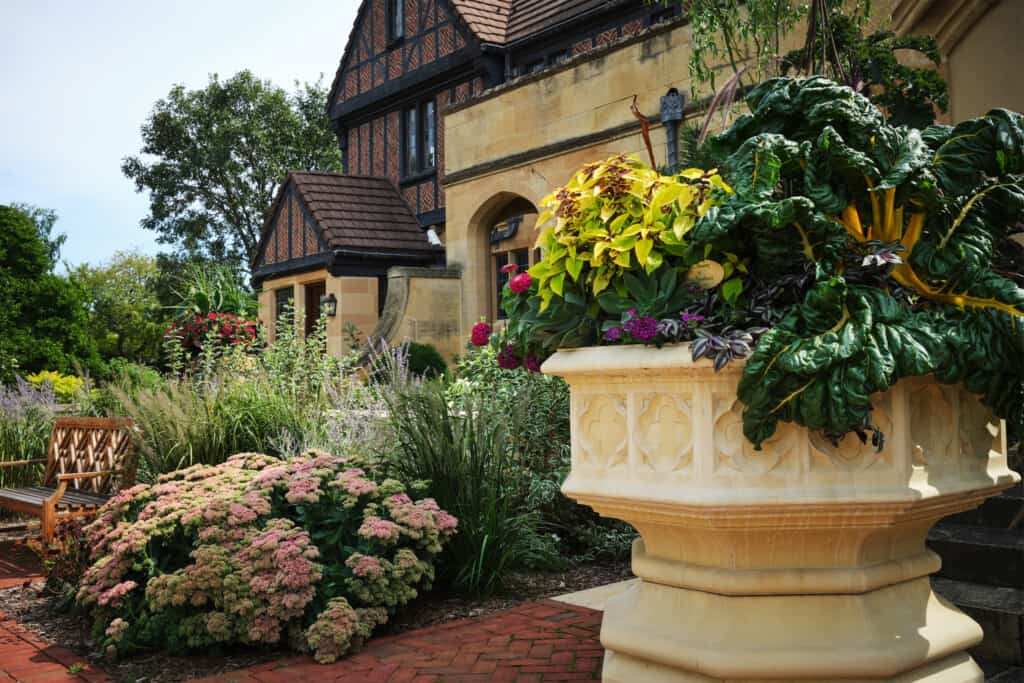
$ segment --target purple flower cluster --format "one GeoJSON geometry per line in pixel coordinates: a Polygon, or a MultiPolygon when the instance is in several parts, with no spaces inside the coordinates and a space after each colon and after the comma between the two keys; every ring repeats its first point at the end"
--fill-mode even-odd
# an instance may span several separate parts
{"type": "Polygon", "coordinates": [[[649,316],[630,317],[623,325],[626,332],[639,341],[646,342],[653,340],[657,336],[658,330],[657,320],[649,316]]]}

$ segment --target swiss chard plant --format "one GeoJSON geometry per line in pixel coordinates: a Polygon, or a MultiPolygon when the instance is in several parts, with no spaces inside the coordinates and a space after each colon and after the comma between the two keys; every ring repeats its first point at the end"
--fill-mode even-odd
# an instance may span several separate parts
{"type": "MultiPolygon", "coordinates": [[[[511,319],[499,343],[512,353],[534,353],[539,359],[558,347],[604,343],[692,341],[694,353],[715,358],[717,368],[736,357],[748,357],[737,393],[745,405],[744,433],[757,447],[773,434],[780,420],[796,422],[836,440],[851,432],[880,444],[882,437],[871,421],[872,397],[907,376],[933,375],[943,383],[961,383],[1012,424],[1024,424],[1024,278],[1020,251],[1011,240],[1024,216],[1024,116],[1001,109],[958,125],[919,129],[891,125],[872,103],[849,88],[820,77],[771,79],[746,96],[750,113],[707,143],[720,172],[689,171],[682,177],[716,180],[699,201],[695,222],[667,248],[659,264],[639,260],[635,250],[608,287],[594,288],[600,263],[589,255],[560,281],[561,291],[549,295],[553,247],[577,214],[565,213],[565,196],[555,194],[557,226],[541,237],[547,256],[504,300],[511,319]]],[[[594,241],[613,239],[612,224],[626,232],[649,217],[644,209],[603,211],[579,229],[594,241]]],[[[679,205],[670,206],[659,225],[674,226],[679,205]]],[[[598,179],[588,191],[595,199],[604,195],[609,184],[598,179]]],[[[640,207],[648,208],[652,198],[628,188],[640,207]]]]}

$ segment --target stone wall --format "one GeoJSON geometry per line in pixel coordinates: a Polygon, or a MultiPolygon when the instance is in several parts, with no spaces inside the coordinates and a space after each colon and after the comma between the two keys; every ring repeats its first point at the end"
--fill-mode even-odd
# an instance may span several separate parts
{"type": "Polygon", "coordinates": [[[396,267],[388,271],[388,294],[382,315],[370,336],[376,339],[385,339],[392,347],[407,341],[432,344],[449,362],[463,351],[464,343],[460,327],[462,304],[462,286],[459,272],[447,269],[396,267]]]}
{"type": "Polygon", "coordinates": [[[275,334],[275,303],[276,291],[285,288],[292,288],[296,317],[302,320],[305,316],[305,286],[318,282],[325,282],[327,295],[333,294],[337,301],[337,314],[327,319],[327,349],[332,355],[341,356],[348,350],[344,332],[346,323],[354,324],[363,338],[372,332],[378,321],[378,290],[376,277],[337,277],[331,275],[324,269],[307,272],[264,281],[259,295],[259,317],[266,325],[269,339],[273,341],[275,334]]]}

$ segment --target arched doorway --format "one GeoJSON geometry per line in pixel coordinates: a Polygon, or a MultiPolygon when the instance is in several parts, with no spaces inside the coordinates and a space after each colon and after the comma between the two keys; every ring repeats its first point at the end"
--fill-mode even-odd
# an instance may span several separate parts
{"type": "Polygon", "coordinates": [[[492,321],[500,319],[500,295],[509,274],[500,272],[503,265],[514,263],[522,267],[529,267],[540,257],[534,248],[537,239],[536,222],[538,215],[536,204],[521,193],[510,191],[500,191],[481,201],[473,201],[474,208],[463,230],[453,231],[447,245],[449,264],[456,264],[462,273],[465,333],[472,324],[481,319],[492,321]]]}

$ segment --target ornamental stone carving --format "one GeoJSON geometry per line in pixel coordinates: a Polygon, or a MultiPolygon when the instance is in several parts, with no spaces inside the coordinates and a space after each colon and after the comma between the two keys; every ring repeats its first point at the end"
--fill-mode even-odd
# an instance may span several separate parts
{"type": "Polygon", "coordinates": [[[1007,467],[1005,429],[974,396],[958,386],[940,385],[929,377],[905,379],[873,400],[872,422],[886,435],[881,449],[850,434],[838,442],[784,422],[759,452],[742,436],[742,405],[735,397],[743,363],[733,363],[716,374],[708,361],[693,362],[687,345],[662,347],[606,347],[560,351],[545,363],[542,371],[566,377],[572,392],[573,465],[562,492],[602,514],[630,522],[641,534],[633,549],[633,570],[642,580],[607,603],[601,637],[606,653],[603,677],[607,683],[677,683],[772,680],[982,683],[981,671],[965,651],[981,640],[981,628],[931,591],[927,575],[939,569],[939,559],[923,545],[927,530],[941,517],[975,507],[987,497],[1020,481],[1007,467]]]}

